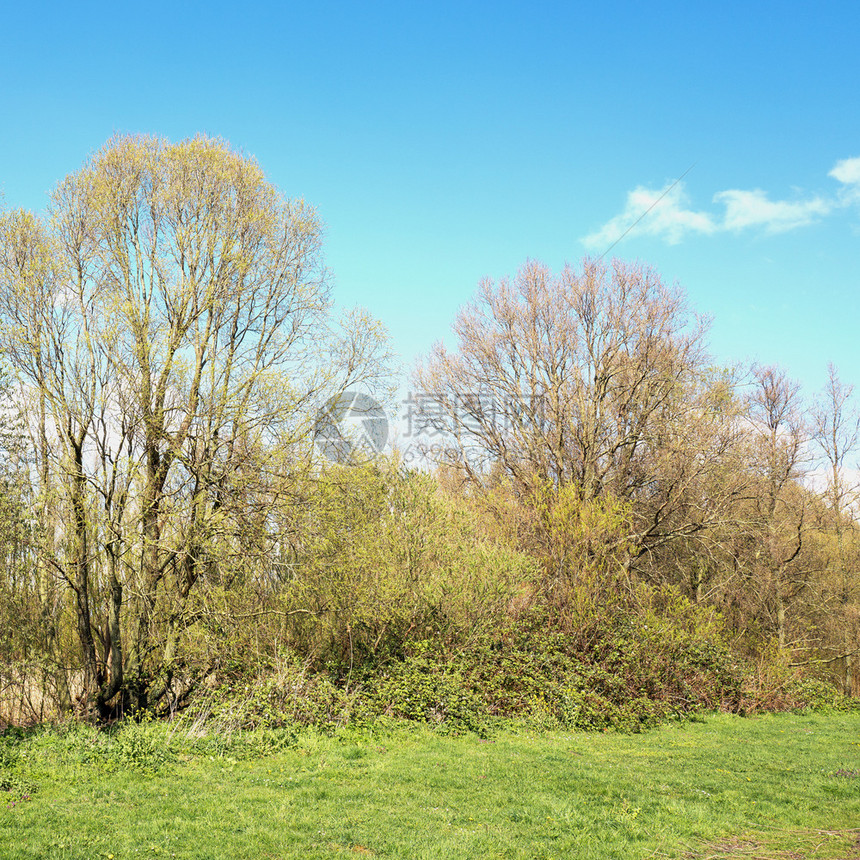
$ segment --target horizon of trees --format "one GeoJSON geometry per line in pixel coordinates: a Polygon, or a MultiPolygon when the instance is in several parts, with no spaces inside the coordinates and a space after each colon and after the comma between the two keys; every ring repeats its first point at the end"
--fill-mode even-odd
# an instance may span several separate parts
{"type": "Polygon", "coordinates": [[[653,270],[634,263],[585,260],[578,271],[569,265],[558,275],[532,260],[512,279],[481,283],[476,299],[461,310],[454,325],[457,346],[449,351],[440,341],[413,376],[432,405],[425,420],[450,443],[439,447],[445,487],[480,499],[528,537],[530,550],[542,558],[548,576],[575,578],[593,565],[655,583],[671,583],[696,602],[707,600],[721,609],[738,632],[754,630],[761,646],[770,635],[780,650],[795,649],[837,665],[842,689],[856,692],[858,534],[858,412],[853,390],[830,364],[826,389],[806,403],[797,384],[780,367],[757,365],[746,370],[716,366],[707,351],[707,326],[691,314],[682,290],[667,287],[653,270]]]}
{"type": "Polygon", "coordinates": [[[708,353],[706,323],[694,315],[683,292],[643,265],[589,260],[556,273],[531,260],[513,278],[484,283],[455,320],[456,347],[437,346],[413,371],[428,426],[442,437],[432,474],[402,468],[389,456],[360,467],[330,465],[313,452],[316,410],[347,389],[375,390],[392,385],[391,358],[382,328],[362,310],[334,318],[318,217],[309,204],[280,195],[253,161],[204,136],[177,143],[150,137],[117,137],[57,186],[44,218],[21,210],[0,212],[0,392],[0,701],[8,690],[33,702],[107,719],[120,713],[178,707],[227,665],[291,650],[312,666],[338,665],[349,680],[360,662],[393,660],[407,641],[431,637],[455,647],[537,605],[571,634],[586,610],[671,592],[687,605],[718,613],[733,651],[751,661],[772,659],[830,674],[847,694],[857,694],[860,621],[857,456],[860,433],[854,392],[831,365],[825,390],[809,401],[781,367],[721,368],[708,353]]]}

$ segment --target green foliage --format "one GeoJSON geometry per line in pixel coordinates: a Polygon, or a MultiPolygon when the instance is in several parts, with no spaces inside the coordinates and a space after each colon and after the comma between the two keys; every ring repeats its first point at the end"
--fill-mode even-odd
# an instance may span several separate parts
{"type": "Polygon", "coordinates": [[[293,640],[300,651],[346,666],[397,652],[406,640],[438,636],[447,641],[461,639],[477,624],[490,624],[502,617],[519,584],[536,579],[537,565],[532,559],[483,538],[467,511],[442,495],[429,475],[399,472],[396,463],[381,462],[361,468],[332,468],[323,472],[308,489],[308,499],[296,528],[304,539],[295,577],[284,587],[284,609],[293,615],[293,640]]]}
{"type": "Polygon", "coordinates": [[[28,801],[38,789],[37,783],[24,777],[18,773],[0,767],[0,804],[14,805],[15,803],[28,801]]]}
{"type": "Polygon", "coordinates": [[[704,710],[736,707],[742,677],[725,645],[704,637],[698,628],[682,629],[672,618],[662,618],[650,611],[641,618],[628,614],[592,615],[590,628],[573,631],[557,626],[544,608],[494,630],[486,630],[455,650],[445,650],[437,640],[409,644],[404,661],[386,667],[381,683],[370,676],[365,682],[375,700],[384,704],[386,713],[427,722],[446,720],[478,731],[493,718],[526,717],[541,726],[575,729],[639,731],[673,715],[689,715],[704,710]]]}
{"type": "Polygon", "coordinates": [[[330,731],[346,726],[371,725],[382,717],[425,723],[444,733],[468,731],[489,737],[501,720],[523,719],[540,728],[638,732],[670,718],[690,719],[703,712],[719,710],[747,713],[763,710],[834,707],[839,698],[827,682],[799,679],[789,665],[773,655],[756,668],[734,656],[723,636],[723,622],[713,610],[690,602],[673,589],[640,586],[629,599],[580,593],[572,615],[541,600],[491,626],[475,626],[467,636],[410,638],[389,642],[389,647],[350,665],[335,659],[323,667],[286,649],[274,661],[244,668],[238,663],[218,684],[199,693],[183,717],[207,732],[216,726],[221,734],[258,727],[294,730],[306,725],[330,731]]]}
{"type": "Polygon", "coordinates": [[[27,733],[14,729],[10,729],[0,734],[0,805],[10,805],[29,800],[38,787],[37,782],[21,767],[21,746],[27,737],[27,733]]]}
{"type": "Polygon", "coordinates": [[[294,654],[286,653],[281,656],[275,665],[260,668],[257,673],[248,677],[240,676],[200,693],[182,716],[182,720],[210,731],[215,726],[224,736],[243,729],[264,728],[287,728],[311,725],[326,729],[341,725],[349,721],[350,697],[344,689],[336,686],[325,673],[310,671],[294,654]]]}
{"type": "Polygon", "coordinates": [[[146,774],[161,772],[175,761],[176,757],[164,740],[165,733],[162,725],[151,720],[137,721],[128,720],[103,729],[72,723],[45,730],[28,732],[20,746],[23,751],[18,760],[32,764],[47,761],[73,766],[93,767],[104,772],[131,771],[146,774]]]}
{"type": "Polygon", "coordinates": [[[837,690],[832,681],[806,677],[807,678],[793,678],[786,684],[786,696],[792,704],[794,710],[805,711],[826,712],[831,710],[838,711],[860,710],[860,700],[850,698],[843,695],[837,690]]]}
{"type": "Polygon", "coordinates": [[[480,691],[471,687],[467,679],[458,669],[461,664],[456,661],[450,664],[439,660],[440,654],[434,651],[435,642],[419,642],[410,647],[411,652],[405,659],[386,666],[381,675],[367,678],[368,689],[363,702],[372,713],[428,723],[449,731],[471,731],[483,737],[488,733],[490,710],[480,691]]]}

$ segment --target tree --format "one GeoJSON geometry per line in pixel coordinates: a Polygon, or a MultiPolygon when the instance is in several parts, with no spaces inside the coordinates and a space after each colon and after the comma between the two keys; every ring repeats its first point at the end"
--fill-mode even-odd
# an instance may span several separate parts
{"type": "Polygon", "coordinates": [[[856,507],[858,499],[858,486],[849,478],[850,458],[856,453],[860,439],[860,415],[852,400],[854,388],[842,382],[834,365],[828,365],[828,380],[812,409],[813,439],[825,457],[827,472],[824,495],[830,514],[828,531],[834,533],[836,546],[830,566],[835,574],[835,605],[827,614],[831,623],[835,620],[842,628],[838,633],[840,654],[832,661],[841,663],[842,674],[841,679],[842,688],[849,693],[853,690],[854,658],[857,652],[857,620],[850,617],[849,608],[856,600],[856,574],[857,544],[856,507]]]}
{"type": "MultiPolygon", "coordinates": [[[[557,276],[541,263],[528,262],[513,280],[482,282],[476,300],[461,310],[454,325],[458,348],[452,353],[440,342],[413,376],[430,423],[453,439],[453,452],[447,463],[478,487],[504,478],[532,508],[535,498],[563,499],[569,516],[574,516],[569,490],[574,487],[582,522],[594,520],[593,508],[615,510],[618,504],[630,510],[630,526],[614,537],[626,568],[645,563],[657,548],[680,537],[700,535],[723,517],[736,491],[733,481],[721,486],[719,480],[739,441],[731,376],[712,370],[705,349],[706,323],[691,319],[682,290],[666,286],[653,270],[615,260],[609,265],[586,259],[579,272],[568,266],[557,276]]],[[[549,554],[559,542],[548,539],[559,518],[551,514],[552,528],[544,529],[549,554]]],[[[552,563],[564,568],[563,558],[552,563]]]]}
{"type": "Polygon", "coordinates": [[[784,371],[774,366],[758,366],[753,369],[754,386],[749,396],[749,415],[751,420],[752,466],[755,473],[757,490],[753,497],[753,533],[757,538],[754,563],[756,587],[773,619],[780,649],[786,648],[787,607],[805,588],[808,573],[801,563],[808,523],[807,514],[809,495],[799,482],[803,475],[806,434],[799,385],[788,377],[784,371]]]}
{"type": "Polygon", "coordinates": [[[860,414],[852,401],[854,386],[842,382],[834,365],[828,364],[828,381],[812,408],[813,439],[824,455],[828,469],[825,497],[835,514],[844,515],[856,504],[858,488],[849,479],[846,473],[849,458],[856,452],[860,441],[860,414]]]}
{"type": "Polygon", "coordinates": [[[300,651],[314,655],[319,662],[334,658],[348,664],[399,652],[407,640],[437,638],[462,641],[482,626],[498,624],[518,585],[534,578],[535,561],[486,537],[470,512],[441,493],[430,474],[400,469],[398,463],[381,458],[373,463],[348,468],[329,466],[308,486],[305,504],[296,510],[297,554],[302,574],[291,579],[282,592],[300,651]]]}
{"type": "MultiPolygon", "coordinates": [[[[20,717],[27,698],[22,677],[34,667],[26,660],[28,644],[35,642],[44,645],[51,632],[50,620],[40,616],[41,601],[34,587],[34,580],[30,573],[33,561],[33,519],[30,513],[32,502],[28,484],[27,465],[28,453],[26,440],[22,435],[14,402],[10,395],[9,377],[0,366],[0,700],[6,707],[0,707],[0,721],[9,721],[13,716],[20,717]]],[[[25,716],[39,719],[44,713],[36,711],[25,716]]]]}
{"type": "Polygon", "coordinates": [[[343,387],[381,374],[381,332],[363,313],[355,315],[345,338],[331,321],[328,278],[321,256],[322,228],[314,210],[303,201],[286,199],[267,181],[258,165],[216,140],[200,137],[175,144],[148,136],[113,139],[54,191],[46,223],[22,211],[4,215],[0,239],[0,313],[11,362],[24,396],[37,405],[30,417],[44,446],[43,495],[58,493],[64,514],[62,528],[43,548],[45,559],[73,594],[86,691],[104,716],[121,691],[130,705],[143,708],[167,691],[181,633],[195,619],[188,612],[188,596],[201,580],[219,578],[241,553],[241,541],[272,525],[266,514],[284,483],[271,469],[300,462],[315,404],[343,387]]]}

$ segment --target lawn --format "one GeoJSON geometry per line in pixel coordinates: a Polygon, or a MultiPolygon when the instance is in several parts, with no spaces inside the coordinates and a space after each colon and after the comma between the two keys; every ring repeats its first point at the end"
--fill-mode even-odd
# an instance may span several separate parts
{"type": "Polygon", "coordinates": [[[377,731],[345,731],[333,738],[310,731],[211,735],[200,739],[159,724],[127,727],[110,736],[87,729],[4,737],[0,749],[0,854],[1,858],[338,858],[642,858],[651,857],[860,858],[860,791],[860,714],[708,716],[704,722],[672,724],[641,735],[535,732],[509,725],[490,738],[443,736],[424,728],[397,726],[377,731]]]}

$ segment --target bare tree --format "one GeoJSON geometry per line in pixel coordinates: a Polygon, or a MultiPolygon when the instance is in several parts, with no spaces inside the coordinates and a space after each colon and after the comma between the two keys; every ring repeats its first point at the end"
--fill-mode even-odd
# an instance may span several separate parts
{"type": "Polygon", "coordinates": [[[807,437],[799,385],[788,377],[784,371],[774,366],[756,366],[753,370],[754,386],[748,400],[749,415],[752,422],[752,467],[756,474],[758,490],[754,497],[754,521],[762,540],[755,553],[756,565],[756,585],[771,607],[780,648],[786,647],[786,608],[804,589],[809,575],[801,563],[806,533],[808,529],[807,512],[809,496],[799,482],[804,474],[805,444],[807,437]]]}
{"type": "Polygon", "coordinates": [[[860,414],[853,402],[854,386],[842,382],[835,367],[831,362],[828,366],[828,381],[812,408],[813,439],[826,458],[828,469],[826,497],[834,512],[841,515],[849,511],[856,502],[858,489],[856,479],[852,480],[847,473],[851,457],[856,453],[860,439],[860,414]]]}
{"type": "Polygon", "coordinates": [[[615,260],[609,265],[586,259],[579,272],[568,266],[558,276],[539,263],[529,261],[512,281],[482,282],[476,300],[461,310],[454,325],[458,348],[452,353],[440,342],[413,377],[432,413],[427,420],[449,433],[455,445],[448,461],[477,486],[502,474],[524,497],[574,487],[583,508],[612,499],[629,506],[632,523],[620,542],[628,568],[674,538],[702,533],[726,512],[716,477],[739,438],[730,379],[712,371],[705,349],[706,322],[691,318],[681,289],[665,285],[653,270],[615,260]]]}
{"type": "Polygon", "coordinates": [[[842,382],[834,365],[828,364],[828,381],[812,409],[813,439],[823,454],[828,468],[827,481],[824,494],[831,516],[827,528],[835,533],[836,549],[832,562],[837,582],[836,607],[829,613],[831,624],[835,615],[841,628],[840,654],[831,659],[839,664],[842,671],[841,682],[843,689],[848,693],[852,692],[855,658],[858,649],[856,620],[852,619],[848,608],[856,601],[857,576],[852,563],[856,558],[856,523],[858,492],[855,469],[852,479],[851,458],[856,454],[860,440],[860,414],[852,399],[855,387],[842,382]]]}

